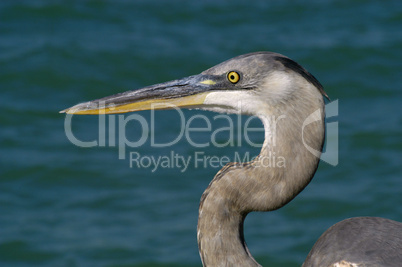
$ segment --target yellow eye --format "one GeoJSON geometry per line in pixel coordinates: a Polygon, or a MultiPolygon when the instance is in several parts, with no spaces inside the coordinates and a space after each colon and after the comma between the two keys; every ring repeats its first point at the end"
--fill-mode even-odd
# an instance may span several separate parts
{"type": "Polygon", "coordinates": [[[239,73],[235,72],[236,71],[232,71],[228,73],[227,77],[230,82],[234,84],[235,84],[240,80],[240,76],[239,73]]]}

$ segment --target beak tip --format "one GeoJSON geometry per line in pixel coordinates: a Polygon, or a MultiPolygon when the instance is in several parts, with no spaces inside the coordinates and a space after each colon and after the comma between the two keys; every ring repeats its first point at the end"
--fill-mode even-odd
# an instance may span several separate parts
{"type": "Polygon", "coordinates": [[[81,103],[66,109],[59,111],[59,113],[74,114],[81,112],[87,111],[90,110],[98,108],[94,106],[93,105],[91,102],[84,102],[86,103],[81,103]]]}
{"type": "Polygon", "coordinates": [[[79,105],[74,106],[69,108],[67,108],[63,110],[59,111],[59,113],[72,114],[73,114],[81,110],[81,109],[76,107],[79,105]]]}

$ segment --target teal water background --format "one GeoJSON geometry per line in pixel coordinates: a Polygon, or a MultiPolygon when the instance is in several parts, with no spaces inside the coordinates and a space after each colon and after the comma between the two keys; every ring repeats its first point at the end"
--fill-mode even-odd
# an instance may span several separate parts
{"type": "MultiPolygon", "coordinates": [[[[222,61],[244,53],[265,50],[282,53],[302,64],[320,80],[332,100],[339,100],[339,115],[330,119],[339,125],[339,164],[335,167],[322,161],[312,183],[286,207],[270,213],[252,213],[246,219],[245,236],[252,255],[264,266],[300,266],[316,239],[331,225],[345,218],[356,216],[378,216],[402,221],[402,111],[402,1],[396,1],[177,1],[0,1],[0,266],[201,266],[196,241],[196,228],[200,196],[219,168],[195,166],[194,161],[184,173],[178,168],[130,168],[129,159],[118,159],[118,148],[113,146],[83,148],[75,146],[67,139],[64,129],[65,115],[58,112],[77,103],[152,84],[195,74],[222,61]]],[[[224,148],[213,147],[194,148],[184,138],[169,148],[153,148],[149,142],[135,149],[127,148],[127,153],[134,150],[144,156],[168,156],[171,152],[191,156],[196,151],[211,155],[234,157],[235,152],[257,155],[259,150],[244,143],[224,148]]],[[[155,138],[159,142],[173,139],[181,130],[176,111],[155,112],[155,138]]],[[[73,118],[73,132],[79,139],[88,141],[98,139],[98,118],[89,116],[73,118]]],[[[227,127],[223,120],[213,120],[214,113],[197,111],[185,111],[186,118],[202,113],[213,121],[212,128],[227,127]]],[[[126,128],[127,139],[138,140],[142,135],[134,122],[126,128]]],[[[208,143],[210,133],[197,133],[192,139],[208,143]]],[[[261,143],[264,135],[256,132],[252,139],[261,143]]],[[[150,121],[150,111],[137,113],[150,121]]],[[[223,132],[219,140],[224,143],[228,137],[223,132]]],[[[243,126],[235,124],[236,132],[243,126]]],[[[261,126],[256,120],[252,125],[261,126]]]]}

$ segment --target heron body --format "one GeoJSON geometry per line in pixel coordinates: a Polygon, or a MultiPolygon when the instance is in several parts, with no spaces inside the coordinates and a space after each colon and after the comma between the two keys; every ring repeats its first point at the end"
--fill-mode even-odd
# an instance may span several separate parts
{"type": "MultiPolygon", "coordinates": [[[[259,266],[250,253],[246,245],[243,232],[244,221],[248,213],[255,211],[270,211],[280,208],[290,201],[308,185],[317,169],[325,135],[323,96],[328,97],[318,80],[306,70],[294,61],[282,55],[270,52],[257,52],[236,57],[215,66],[199,74],[178,80],[146,87],[135,91],[130,91],[77,105],[63,111],[72,114],[104,114],[119,113],[150,109],[165,109],[174,106],[207,110],[218,112],[252,115],[259,117],[263,123],[265,131],[265,139],[260,153],[253,161],[245,163],[230,163],[217,173],[201,197],[197,233],[200,256],[204,266],[259,266]],[[273,153],[285,159],[283,166],[274,166],[265,163],[273,153]]],[[[342,263],[353,264],[367,264],[361,266],[397,266],[402,260],[402,223],[379,218],[353,218],[336,224],[324,233],[312,249],[303,266],[335,266],[342,263]],[[376,233],[375,240],[370,238],[372,232],[376,233]]]]}
{"type": "Polygon", "coordinates": [[[338,263],[338,266],[358,267],[379,266],[402,266],[402,228],[401,223],[389,219],[374,217],[356,217],[341,221],[328,229],[317,241],[308,255],[302,267],[311,266],[317,267],[322,266],[337,266],[333,263],[338,263]],[[342,261],[344,265],[341,265],[342,261]]]}

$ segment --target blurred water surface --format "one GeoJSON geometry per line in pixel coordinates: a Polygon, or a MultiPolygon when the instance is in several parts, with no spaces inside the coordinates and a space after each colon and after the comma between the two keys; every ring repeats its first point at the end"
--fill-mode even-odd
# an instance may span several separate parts
{"type": "MultiPolygon", "coordinates": [[[[402,221],[401,189],[402,123],[401,107],[402,61],[402,3],[398,1],[178,1],[1,1],[0,6],[0,103],[2,110],[0,114],[0,266],[201,266],[196,241],[196,228],[200,196],[219,168],[195,166],[194,158],[185,173],[179,168],[130,168],[128,153],[134,151],[144,156],[169,156],[171,152],[192,157],[196,151],[209,155],[226,156],[233,160],[235,153],[257,155],[259,151],[246,143],[243,136],[235,136],[236,146],[195,148],[184,138],[168,148],[153,148],[149,142],[135,149],[127,148],[125,159],[118,159],[119,148],[114,146],[83,148],[75,146],[68,140],[64,131],[64,115],[57,112],[77,103],[152,84],[195,74],[224,60],[240,54],[263,50],[275,51],[293,58],[308,69],[321,81],[332,100],[339,100],[339,114],[329,122],[339,122],[339,164],[334,167],[322,161],[311,184],[291,203],[276,212],[249,214],[245,224],[245,236],[251,252],[261,264],[273,266],[300,266],[316,239],[331,225],[345,218],[356,216],[380,216],[402,221]]],[[[155,141],[162,142],[174,139],[181,130],[177,111],[155,112],[155,141]]],[[[73,118],[73,132],[80,140],[89,141],[98,138],[98,117],[85,116],[73,118]]],[[[185,111],[186,120],[200,113],[211,119],[213,129],[229,126],[223,120],[213,119],[216,114],[198,111],[185,111]]],[[[141,138],[140,125],[133,123],[127,126],[126,135],[132,141],[141,138]]],[[[210,141],[209,132],[193,134],[193,139],[200,143],[210,141]]],[[[261,144],[264,135],[257,132],[250,137],[261,144]]],[[[226,143],[228,136],[223,133],[217,136],[219,142],[226,143]]],[[[150,112],[139,112],[149,123],[152,118],[150,112]]],[[[261,127],[260,123],[253,119],[251,126],[261,127]]],[[[243,125],[235,124],[235,134],[243,125]]],[[[205,128],[205,122],[198,120],[198,125],[205,128]]],[[[248,117],[241,117],[243,124],[248,117]]]]}

